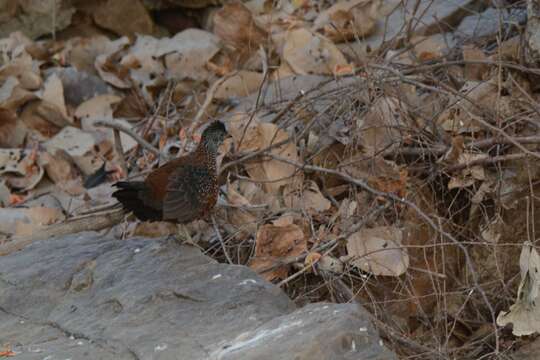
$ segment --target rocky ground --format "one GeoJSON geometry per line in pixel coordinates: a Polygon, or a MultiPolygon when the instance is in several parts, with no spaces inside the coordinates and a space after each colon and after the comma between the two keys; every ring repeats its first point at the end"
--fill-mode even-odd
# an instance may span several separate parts
{"type": "Polygon", "coordinates": [[[395,356],[383,345],[365,310],[353,304],[314,303],[300,309],[277,287],[265,281],[247,267],[219,264],[192,247],[179,245],[173,240],[135,238],[123,241],[89,232],[37,242],[24,250],[2,258],[0,262],[0,340],[10,345],[16,359],[62,360],[71,359],[274,359],[306,360],[327,359],[391,359],[395,356]]]}

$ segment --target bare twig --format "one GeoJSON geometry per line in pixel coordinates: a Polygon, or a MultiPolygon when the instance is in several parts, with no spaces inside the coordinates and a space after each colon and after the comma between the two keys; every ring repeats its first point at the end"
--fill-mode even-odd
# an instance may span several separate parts
{"type": "Polygon", "coordinates": [[[114,137],[114,142],[115,150],[119,158],[120,166],[122,170],[123,174],[121,175],[126,176],[127,176],[128,172],[128,170],[124,155],[121,139],[120,133],[118,129],[113,129],[114,137]]]}
{"type": "Polygon", "coordinates": [[[277,148],[290,142],[292,140],[288,138],[282,141],[275,143],[257,151],[252,152],[247,154],[240,158],[232,161],[228,163],[221,167],[220,172],[221,173],[222,173],[227,169],[234,166],[245,162],[256,157],[265,153],[272,149],[277,148]]]}
{"type": "Polygon", "coordinates": [[[202,118],[206,113],[214,98],[215,94],[217,90],[225,81],[234,76],[239,72],[234,71],[230,73],[215,81],[212,85],[208,90],[206,94],[205,100],[202,105],[199,109],[193,121],[192,129],[196,129],[201,124],[199,124],[202,118]]]}
{"type": "Polygon", "coordinates": [[[443,169],[447,172],[453,172],[461,170],[470,167],[478,165],[484,165],[520,159],[528,157],[528,154],[522,153],[518,153],[514,154],[510,154],[484,158],[475,160],[465,163],[453,165],[443,169]]]}
{"type": "Polygon", "coordinates": [[[215,219],[214,215],[211,215],[211,218],[215,232],[221,245],[223,251],[226,258],[229,263],[229,264],[233,264],[233,262],[229,254],[228,253],[226,246],[222,237],[220,233],[219,228],[215,219]]]}
{"type": "Polygon", "coordinates": [[[255,115],[259,107],[259,103],[261,98],[263,88],[268,78],[269,74],[268,72],[265,72],[263,76],[263,80],[262,80],[257,92],[257,95],[255,105],[252,111],[248,120],[244,126],[242,134],[238,142],[238,143],[234,145],[238,148],[240,148],[242,144],[247,131],[247,130],[255,117],[255,115]]]}
{"type": "Polygon", "coordinates": [[[265,204],[242,205],[236,205],[225,202],[222,202],[218,200],[217,205],[221,207],[238,209],[243,210],[259,210],[263,211],[269,208],[269,205],[265,204]]]}
{"type": "Polygon", "coordinates": [[[142,132],[142,136],[145,137],[153,126],[156,120],[161,112],[163,107],[168,105],[172,96],[174,91],[175,81],[169,81],[165,90],[160,94],[158,102],[153,113],[150,118],[145,121],[144,128],[142,132]],[[166,104],[165,100],[167,97],[169,100],[166,104]]]}
{"type": "Polygon", "coordinates": [[[299,100],[306,95],[306,92],[300,92],[295,98],[291,99],[287,105],[279,111],[276,115],[271,121],[274,124],[278,122],[299,100]]]}
{"type": "Polygon", "coordinates": [[[94,121],[94,125],[106,127],[118,130],[130,136],[139,144],[144,148],[152,153],[157,156],[162,156],[166,158],[167,156],[163,154],[156,148],[136,133],[131,129],[124,125],[113,121],[102,119],[95,122],[94,121]]]}
{"type": "MultiPolygon", "coordinates": [[[[418,147],[411,147],[393,148],[382,153],[386,156],[397,155],[417,155],[421,156],[430,154],[435,155],[444,155],[450,148],[449,146],[441,145],[434,145],[436,146],[418,147]]],[[[473,150],[478,149],[485,149],[495,145],[510,145],[514,144],[505,138],[494,137],[486,139],[473,141],[466,144],[463,146],[467,149],[473,150]]],[[[521,137],[513,137],[513,140],[521,144],[540,144],[540,136],[525,136],[521,137]]]]}

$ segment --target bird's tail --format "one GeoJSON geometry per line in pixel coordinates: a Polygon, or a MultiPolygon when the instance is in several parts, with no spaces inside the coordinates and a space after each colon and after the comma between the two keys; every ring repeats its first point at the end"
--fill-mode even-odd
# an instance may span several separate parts
{"type": "Polygon", "coordinates": [[[161,219],[161,212],[145,204],[141,199],[142,193],[147,190],[146,184],[143,182],[118,182],[114,184],[119,190],[113,192],[112,196],[118,200],[126,210],[133,212],[138,219],[145,221],[155,221],[161,219]]]}

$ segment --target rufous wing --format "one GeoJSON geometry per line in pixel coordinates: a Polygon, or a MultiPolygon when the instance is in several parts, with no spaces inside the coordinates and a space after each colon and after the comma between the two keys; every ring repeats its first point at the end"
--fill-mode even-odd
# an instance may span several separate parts
{"type": "Polygon", "coordinates": [[[168,179],[163,205],[163,219],[183,223],[189,222],[198,218],[206,211],[209,204],[207,200],[213,183],[214,176],[201,164],[200,166],[194,165],[186,165],[176,168],[170,175],[168,179]]]}

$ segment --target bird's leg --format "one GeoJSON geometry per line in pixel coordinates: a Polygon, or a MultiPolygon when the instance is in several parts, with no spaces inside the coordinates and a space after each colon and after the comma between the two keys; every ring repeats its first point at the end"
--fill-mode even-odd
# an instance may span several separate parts
{"type": "Polygon", "coordinates": [[[177,241],[181,244],[186,244],[195,245],[195,244],[185,224],[177,224],[177,232],[176,237],[177,241]]]}

